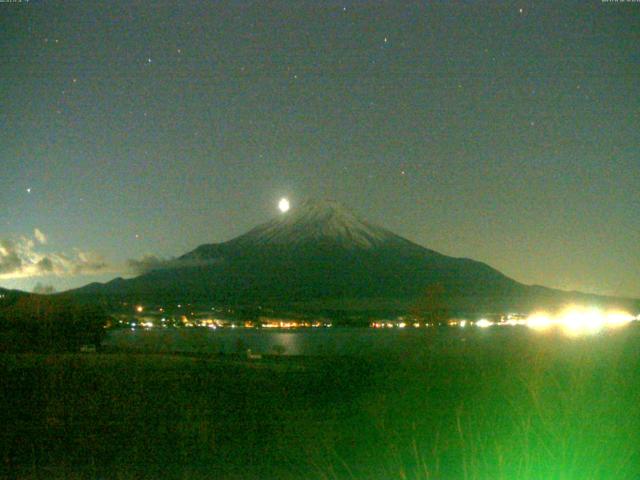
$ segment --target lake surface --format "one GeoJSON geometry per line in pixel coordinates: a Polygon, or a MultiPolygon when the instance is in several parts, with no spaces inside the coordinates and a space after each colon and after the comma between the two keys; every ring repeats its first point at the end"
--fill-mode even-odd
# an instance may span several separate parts
{"type": "Polygon", "coordinates": [[[291,330],[254,329],[230,329],[183,328],[179,329],[137,329],[133,331],[125,329],[110,332],[102,345],[124,349],[132,349],[153,352],[221,353],[225,354],[242,353],[249,349],[256,353],[267,354],[280,353],[284,355],[328,356],[339,355],[366,355],[393,352],[408,348],[421,350],[431,342],[427,340],[433,336],[433,332],[399,329],[383,331],[367,328],[327,328],[291,330]]]}
{"type": "MultiPolygon", "coordinates": [[[[156,353],[171,352],[223,354],[243,353],[250,348],[254,353],[267,354],[279,353],[285,355],[326,356],[347,355],[351,356],[390,355],[420,355],[430,351],[486,344],[494,346],[505,342],[512,343],[519,340],[526,342],[547,337],[562,339],[566,341],[582,341],[578,339],[567,339],[558,333],[532,331],[522,327],[495,326],[485,329],[473,327],[459,328],[455,327],[390,329],[356,328],[342,327],[292,330],[252,329],[215,329],[202,328],[117,330],[110,331],[103,342],[104,346],[118,349],[156,353]]],[[[636,325],[626,327],[627,332],[638,337],[640,329],[636,325]]],[[[604,332],[581,340],[594,340],[614,334],[604,332]]]]}

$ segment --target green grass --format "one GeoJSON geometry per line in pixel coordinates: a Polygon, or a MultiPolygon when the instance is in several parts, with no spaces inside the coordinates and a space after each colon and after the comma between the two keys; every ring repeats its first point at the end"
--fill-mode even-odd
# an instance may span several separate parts
{"type": "Polygon", "coordinates": [[[160,355],[0,355],[0,424],[5,426],[0,446],[3,478],[190,478],[419,479],[640,479],[640,332],[633,328],[610,335],[581,339],[566,339],[559,336],[497,333],[472,334],[466,341],[433,342],[434,348],[391,358],[273,359],[257,364],[215,358],[160,355]]]}

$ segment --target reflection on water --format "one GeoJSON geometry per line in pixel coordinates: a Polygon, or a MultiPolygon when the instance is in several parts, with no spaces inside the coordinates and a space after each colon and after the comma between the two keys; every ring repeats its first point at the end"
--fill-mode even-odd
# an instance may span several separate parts
{"type": "MultiPolygon", "coordinates": [[[[213,330],[208,328],[115,330],[108,333],[103,345],[120,349],[148,352],[173,352],[223,354],[245,353],[248,349],[257,354],[324,356],[346,355],[359,356],[386,354],[405,356],[418,356],[430,350],[456,346],[461,347],[484,343],[495,345],[503,341],[511,341],[518,338],[527,339],[535,338],[544,342],[551,341],[552,333],[541,336],[535,331],[524,327],[502,328],[447,328],[382,330],[369,328],[310,329],[291,331],[275,330],[221,329],[213,330]]],[[[614,332],[601,334],[592,338],[614,334],[614,332]]],[[[561,333],[555,338],[562,338],[561,333]]]]}
{"type": "MultiPolygon", "coordinates": [[[[230,354],[235,353],[243,353],[250,349],[255,353],[267,354],[328,356],[339,355],[365,355],[389,352],[400,352],[407,348],[421,350],[433,343],[434,332],[425,330],[419,331],[378,331],[374,329],[358,328],[312,329],[294,331],[270,330],[222,329],[192,328],[194,329],[158,329],[116,330],[108,333],[103,345],[113,347],[151,352],[185,352],[230,354]]],[[[439,335],[441,342],[452,335],[439,335]]],[[[456,340],[460,340],[464,337],[458,334],[456,340]]]]}
{"type": "MultiPolygon", "coordinates": [[[[370,328],[307,328],[299,330],[278,329],[276,324],[265,325],[273,328],[253,329],[217,328],[212,324],[207,324],[208,328],[153,328],[117,330],[109,332],[103,346],[147,352],[187,352],[221,354],[245,353],[249,350],[255,354],[324,356],[347,355],[372,355],[386,353],[413,355],[435,348],[457,345],[468,340],[481,341],[489,339],[494,342],[501,338],[514,339],[530,333],[548,333],[561,332],[570,337],[607,335],[640,319],[626,312],[614,310],[607,311],[573,305],[555,314],[537,312],[525,317],[514,313],[495,321],[484,318],[473,321],[462,319],[448,321],[448,325],[455,328],[422,327],[418,322],[412,325],[417,328],[410,328],[403,322],[373,322],[370,328]]],[[[153,327],[152,321],[140,325],[153,327]]]]}

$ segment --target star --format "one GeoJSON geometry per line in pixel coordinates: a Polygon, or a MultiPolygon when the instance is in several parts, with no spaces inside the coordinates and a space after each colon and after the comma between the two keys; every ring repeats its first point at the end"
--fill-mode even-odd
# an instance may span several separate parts
{"type": "Polygon", "coordinates": [[[150,57],[147,59],[147,63],[150,63],[148,64],[152,63],[152,59],[150,57]]]}
{"type": "Polygon", "coordinates": [[[519,8],[519,13],[522,14],[523,14],[523,10],[524,12],[523,8],[519,8]]]}
{"type": "Polygon", "coordinates": [[[388,43],[388,37],[385,36],[384,38],[384,42],[385,44],[388,43]]]}
{"type": "Polygon", "coordinates": [[[26,192],[29,193],[31,193],[32,190],[31,187],[27,187],[29,188],[26,188],[26,192]]]}

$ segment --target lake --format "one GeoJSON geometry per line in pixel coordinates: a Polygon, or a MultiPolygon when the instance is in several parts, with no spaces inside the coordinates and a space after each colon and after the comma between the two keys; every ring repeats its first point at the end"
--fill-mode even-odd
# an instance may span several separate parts
{"type": "Polygon", "coordinates": [[[516,326],[414,329],[337,328],[289,330],[216,329],[196,328],[109,331],[105,343],[114,353],[0,355],[0,410],[7,432],[0,443],[16,474],[7,478],[218,479],[387,479],[604,479],[637,480],[640,476],[640,379],[640,325],[634,324],[585,336],[567,336],[558,330],[538,331],[516,326]],[[243,352],[248,348],[261,353],[282,352],[290,357],[251,362],[215,354],[243,352]]]}
{"type": "MultiPolygon", "coordinates": [[[[558,332],[536,332],[523,327],[495,326],[484,329],[473,327],[461,328],[457,327],[386,329],[335,327],[331,328],[311,328],[295,330],[257,329],[214,329],[203,328],[114,330],[108,333],[102,345],[108,348],[156,353],[166,353],[170,352],[224,354],[244,353],[249,348],[255,353],[268,354],[278,353],[290,356],[344,356],[399,355],[403,356],[420,355],[433,351],[449,350],[481,345],[488,346],[520,341],[527,342],[550,337],[566,338],[558,332]]],[[[594,340],[614,333],[613,331],[587,337],[594,340]]],[[[639,329],[634,325],[627,327],[638,333],[639,329]]]]}

